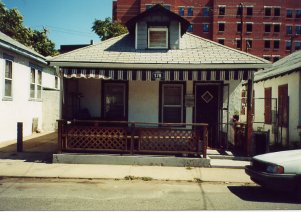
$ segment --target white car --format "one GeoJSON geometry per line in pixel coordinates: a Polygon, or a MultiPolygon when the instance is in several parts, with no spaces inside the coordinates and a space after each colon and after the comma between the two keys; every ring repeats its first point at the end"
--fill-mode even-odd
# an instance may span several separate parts
{"type": "Polygon", "coordinates": [[[301,202],[301,149],[293,150],[283,151],[258,155],[252,158],[250,165],[245,167],[245,172],[250,176],[252,181],[262,186],[270,189],[284,191],[295,192],[297,200],[301,202]]]}

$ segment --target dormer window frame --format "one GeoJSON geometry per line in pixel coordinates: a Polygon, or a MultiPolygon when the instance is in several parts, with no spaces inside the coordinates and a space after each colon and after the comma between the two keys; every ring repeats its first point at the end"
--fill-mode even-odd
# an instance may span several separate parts
{"type": "Polygon", "coordinates": [[[149,26],[148,29],[148,41],[147,46],[148,44],[148,49],[168,49],[169,47],[169,28],[166,26],[149,26]],[[149,45],[151,44],[151,39],[150,41],[151,37],[150,34],[153,30],[154,33],[155,31],[158,32],[165,32],[166,39],[165,42],[165,46],[153,46],[149,45]]]}

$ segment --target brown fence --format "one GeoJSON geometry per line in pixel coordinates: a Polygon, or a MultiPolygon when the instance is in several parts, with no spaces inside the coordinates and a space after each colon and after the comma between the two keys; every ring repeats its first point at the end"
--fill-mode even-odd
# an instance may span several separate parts
{"type": "Polygon", "coordinates": [[[59,152],[110,152],[134,154],[186,154],[207,157],[208,133],[208,124],[166,123],[129,122],[77,120],[58,120],[58,148],[59,152]]]}

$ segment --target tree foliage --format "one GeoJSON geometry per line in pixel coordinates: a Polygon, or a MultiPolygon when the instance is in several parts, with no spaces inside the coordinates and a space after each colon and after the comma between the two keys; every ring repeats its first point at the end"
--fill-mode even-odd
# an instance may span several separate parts
{"type": "Polygon", "coordinates": [[[118,36],[124,34],[128,32],[127,28],[122,25],[122,24],[114,22],[112,22],[111,18],[107,17],[104,21],[100,20],[95,20],[93,24],[92,29],[101,39],[103,41],[110,38],[118,36]]]}
{"type": "Polygon", "coordinates": [[[40,31],[31,29],[24,26],[23,21],[23,17],[21,13],[16,9],[7,9],[4,4],[0,1],[0,31],[5,34],[18,41],[24,45],[33,48],[37,52],[45,56],[52,56],[57,54],[57,51],[55,49],[55,44],[47,37],[46,30],[42,30],[40,31]]]}

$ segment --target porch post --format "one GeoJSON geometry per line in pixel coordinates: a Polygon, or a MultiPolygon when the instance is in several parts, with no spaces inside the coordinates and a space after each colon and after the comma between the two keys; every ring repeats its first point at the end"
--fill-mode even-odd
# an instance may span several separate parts
{"type": "Polygon", "coordinates": [[[58,67],[56,67],[56,73],[58,74],[60,81],[60,95],[59,108],[60,112],[59,110],[60,116],[59,114],[59,119],[62,119],[63,114],[63,110],[64,96],[64,86],[63,84],[64,80],[63,73],[60,72],[60,68],[58,67]]]}
{"type": "Polygon", "coordinates": [[[252,79],[249,79],[247,85],[247,120],[245,132],[245,143],[246,145],[244,149],[245,149],[247,155],[250,156],[251,156],[252,152],[252,140],[253,122],[253,117],[252,110],[253,104],[252,106],[253,90],[253,79],[254,75],[252,72],[252,79]]]}
{"type": "Polygon", "coordinates": [[[206,158],[207,156],[208,139],[208,126],[206,125],[207,126],[203,126],[203,150],[202,148],[203,154],[203,158],[206,158]]]}
{"type": "Polygon", "coordinates": [[[63,124],[63,120],[58,120],[58,148],[57,152],[60,153],[62,153],[62,140],[63,128],[62,130],[63,124]]]}

